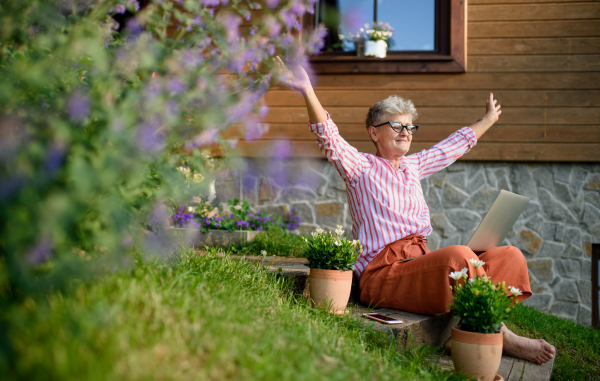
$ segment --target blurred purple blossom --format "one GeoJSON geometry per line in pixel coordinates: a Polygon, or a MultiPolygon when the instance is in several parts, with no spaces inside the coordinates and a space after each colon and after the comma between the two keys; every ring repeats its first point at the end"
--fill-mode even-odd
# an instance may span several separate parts
{"type": "Polygon", "coordinates": [[[328,32],[326,27],[322,24],[321,24],[311,33],[307,42],[307,52],[310,54],[318,54],[321,50],[324,47],[325,43],[324,39],[328,32]]]}
{"type": "Polygon", "coordinates": [[[362,28],[364,23],[364,19],[365,15],[360,12],[359,8],[353,8],[343,15],[342,25],[343,25],[350,31],[355,32],[362,28]]]}
{"type": "Polygon", "coordinates": [[[187,68],[192,69],[196,68],[203,62],[204,58],[203,54],[199,51],[195,50],[188,50],[182,55],[182,59],[184,63],[184,64],[187,68]]]}
{"type": "Polygon", "coordinates": [[[289,157],[291,154],[291,143],[287,140],[278,140],[280,141],[276,141],[273,145],[272,152],[273,153],[272,157],[280,159],[289,157]]]}
{"type": "Polygon", "coordinates": [[[139,1],[135,0],[127,0],[127,7],[134,10],[136,12],[140,10],[140,6],[139,1]]]}
{"type": "Polygon", "coordinates": [[[244,18],[247,22],[248,21],[251,19],[251,12],[249,10],[245,10],[244,13],[244,18]]]}
{"type": "Polygon", "coordinates": [[[264,118],[268,113],[269,109],[269,106],[267,105],[261,105],[259,108],[259,114],[260,118],[264,118]]]}
{"type": "Polygon", "coordinates": [[[128,34],[132,37],[136,37],[140,35],[143,31],[144,29],[142,25],[135,19],[137,18],[132,18],[127,22],[126,29],[128,34]]]}
{"type": "Polygon", "coordinates": [[[40,264],[46,261],[51,257],[53,249],[53,243],[51,239],[44,237],[38,243],[38,244],[31,248],[26,255],[27,261],[31,264],[40,264]]]}
{"type": "Polygon", "coordinates": [[[291,0],[289,6],[290,11],[298,17],[303,15],[307,12],[305,6],[301,0],[291,0]]]}
{"type": "Polygon", "coordinates": [[[277,7],[279,5],[280,1],[281,0],[266,0],[265,3],[267,7],[271,9],[277,7]]]}
{"type": "Polygon", "coordinates": [[[269,37],[274,38],[278,36],[280,32],[282,27],[278,20],[273,17],[269,15],[263,18],[263,24],[265,27],[269,36],[269,37]]]}
{"type": "Polygon", "coordinates": [[[219,134],[219,130],[216,128],[208,128],[195,138],[193,145],[195,148],[199,148],[205,146],[214,144],[219,134]]]}
{"type": "Polygon", "coordinates": [[[145,123],[138,127],[136,132],[137,138],[137,142],[138,146],[142,151],[150,153],[155,153],[163,149],[164,145],[164,133],[159,130],[160,123],[158,121],[156,117],[152,121],[145,123]]]}
{"type": "Polygon", "coordinates": [[[47,151],[46,154],[44,169],[48,176],[52,176],[62,165],[64,160],[65,154],[65,149],[64,144],[60,143],[53,143],[47,151]]]}
{"type": "Polygon", "coordinates": [[[149,217],[149,221],[148,221],[151,226],[167,226],[167,220],[169,217],[168,209],[164,203],[156,203],[153,207],[149,217]]]}
{"type": "Polygon", "coordinates": [[[269,44],[268,47],[268,54],[272,56],[273,55],[275,54],[275,46],[273,44],[269,44]]]}
{"type": "MultiPolygon", "coordinates": [[[[219,4],[219,0],[201,0],[200,2],[203,6],[207,7],[211,7],[218,6],[219,4]]],[[[224,5],[226,5],[225,3],[224,5]]]]}
{"type": "Polygon", "coordinates": [[[230,42],[236,41],[239,36],[239,26],[241,22],[239,17],[230,13],[225,13],[220,16],[220,21],[225,29],[227,40],[230,42]]]}
{"type": "Polygon", "coordinates": [[[281,38],[281,43],[282,47],[286,48],[290,46],[293,42],[294,38],[293,37],[290,33],[285,33],[281,38]]]}
{"type": "Polygon", "coordinates": [[[286,26],[288,30],[293,29],[291,28],[295,25],[295,21],[297,20],[297,15],[293,13],[290,9],[284,9],[279,12],[279,15],[282,20],[286,26]]]}
{"type": "Polygon", "coordinates": [[[72,93],[67,103],[67,108],[69,115],[70,120],[74,122],[80,122],[84,120],[89,116],[90,108],[90,104],[89,99],[87,95],[81,91],[77,91],[72,93]]]}
{"type": "Polygon", "coordinates": [[[240,97],[239,101],[234,105],[230,107],[227,113],[228,117],[228,121],[231,123],[235,123],[248,116],[252,110],[253,105],[257,101],[251,92],[243,92],[240,97]]]}
{"type": "Polygon", "coordinates": [[[177,94],[185,92],[187,89],[186,85],[179,79],[179,78],[175,77],[169,80],[167,84],[167,89],[168,87],[169,92],[177,94]]]}
{"type": "Polygon", "coordinates": [[[255,119],[250,117],[244,121],[245,131],[245,141],[251,141],[257,139],[261,137],[268,132],[269,128],[269,124],[265,123],[260,123],[255,119]]]}
{"type": "Polygon", "coordinates": [[[109,9],[109,13],[112,14],[124,14],[126,11],[126,9],[125,5],[120,4],[116,4],[109,9]]]}

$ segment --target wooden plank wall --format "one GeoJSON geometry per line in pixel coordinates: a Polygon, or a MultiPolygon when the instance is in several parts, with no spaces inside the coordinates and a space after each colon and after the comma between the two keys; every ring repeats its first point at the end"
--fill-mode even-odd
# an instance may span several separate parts
{"type": "MultiPolygon", "coordinates": [[[[367,135],[364,121],[367,110],[374,103],[393,93],[413,100],[418,109],[420,130],[414,138],[411,153],[427,148],[460,127],[471,124],[484,114],[486,96],[492,91],[502,106],[503,112],[499,121],[464,159],[498,161],[600,161],[600,1],[538,0],[468,0],[467,49],[468,55],[467,74],[369,74],[321,75],[317,78],[316,93],[339,127],[343,137],[363,152],[373,152],[374,148],[367,135]]],[[[307,115],[302,98],[292,90],[276,89],[267,93],[266,100],[271,109],[265,120],[270,124],[270,131],[259,141],[240,143],[239,147],[248,157],[266,157],[286,146],[294,157],[321,157],[314,143],[314,137],[307,129],[307,115]]]]}

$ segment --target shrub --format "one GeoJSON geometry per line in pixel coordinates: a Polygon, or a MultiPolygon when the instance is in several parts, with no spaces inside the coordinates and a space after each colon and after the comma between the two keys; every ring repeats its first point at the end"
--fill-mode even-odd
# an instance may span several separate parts
{"type": "Polygon", "coordinates": [[[309,237],[304,239],[306,244],[304,255],[308,260],[308,267],[317,269],[338,270],[345,271],[352,270],[352,266],[356,263],[358,256],[362,251],[362,246],[358,240],[350,240],[346,237],[343,237],[344,232],[338,224],[335,236],[330,232],[325,233],[322,229],[318,229],[314,232],[309,237]]]}

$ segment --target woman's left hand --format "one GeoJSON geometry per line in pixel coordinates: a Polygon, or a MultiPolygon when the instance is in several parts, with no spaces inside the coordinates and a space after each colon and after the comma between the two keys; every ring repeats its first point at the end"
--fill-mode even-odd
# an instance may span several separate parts
{"type": "Polygon", "coordinates": [[[503,112],[500,110],[501,106],[502,105],[497,104],[497,100],[493,98],[493,93],[490,93],[490,94],[486,102],[486,114],[484,118],[485,119],[487,119],[493,124],[498,121],[499,117],[499,115],[503,112]]]}

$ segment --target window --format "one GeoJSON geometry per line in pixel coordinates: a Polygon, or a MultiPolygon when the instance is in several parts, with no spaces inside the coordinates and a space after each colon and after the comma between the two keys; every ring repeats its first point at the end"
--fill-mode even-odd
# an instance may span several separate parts
{"type": "Polygon", "coordinates": [[[466,7],[463,0],[319,0],[315,13],[304,20],[309,28],[322,22],[329,28],[325,46],[320,55],[310,58],[317,73],[389,73],[412,72],[466,72],[466,7]],[[392,39],[386,58],[358,57],[354,46],[351,42],[340,40],[339,34],[355,33],[366,23],[371,24],[375,21],[388,22],[396,31],[392,39]]]}

